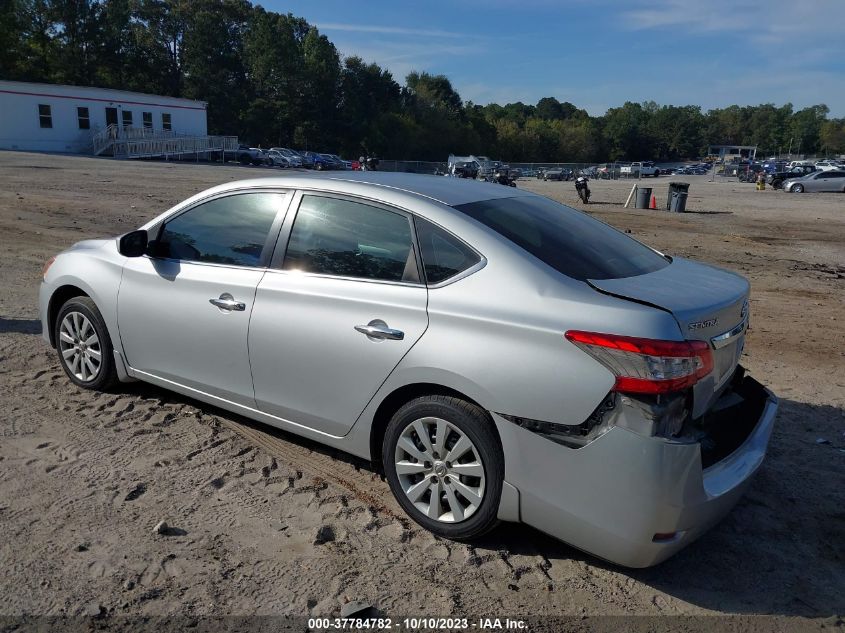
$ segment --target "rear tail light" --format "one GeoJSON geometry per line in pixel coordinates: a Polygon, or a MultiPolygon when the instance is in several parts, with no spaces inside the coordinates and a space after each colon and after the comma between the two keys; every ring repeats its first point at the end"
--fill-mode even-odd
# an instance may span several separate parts
{"type": "Polygon", "coordinates": [[[711,372],[713,368],[713,357],[708,343],[700,341],[667,341],[580,331],[567,331],[564,337],[597,360],[615,374],[616,380],[613,391],[630,394],[666,394],[687,389],[711,372]]]}

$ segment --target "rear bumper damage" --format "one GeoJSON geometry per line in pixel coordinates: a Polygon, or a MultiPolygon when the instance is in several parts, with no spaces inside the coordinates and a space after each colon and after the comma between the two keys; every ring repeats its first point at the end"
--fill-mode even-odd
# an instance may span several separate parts
{"type": "Polygon", "coordinates": [[[737,377],[705,416],[697,422],[698,431],[693,441],[687,436],[676,441],[647,436],[617,425],[578,449],[562,445],[494,413],[505,451],[505,480],[519,491],[520,520],[576,547],[617,564],[632,567],[647,567],[661,562],[696,539],[726,515],[744,493],[752,477],[763,462],[779,404],[773,394],[739,369],[737,377]]]}

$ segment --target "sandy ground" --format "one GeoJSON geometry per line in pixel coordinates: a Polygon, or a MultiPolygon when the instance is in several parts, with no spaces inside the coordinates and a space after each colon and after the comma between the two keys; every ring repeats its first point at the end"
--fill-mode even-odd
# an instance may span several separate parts
{"type": "MultiPolygon", "coordinates": [[[[216,183],[270,172],[257,168],[132,162],[19,153],[0,153],[0,410],[0,614],[216,615],[227,614],[335,615],[346,600],[366,600],[387,615],[674,615],[725,614],[796,616],[813,626],[841,626],[845,605],[845,323],[845,195],[755,192],[753,186],[692,177],[687,215],[622,209],[630,182],[594,182],[590,212],[666,253],[697,258],[740,271],[753,281],[752,322],[744,365],[783,399],[768,459],[739,506],[708,535],[659,567],[633,572],[608,565],[524,526],[505,525],[472,546],[438,539],[411,523],[393,501],[387,485],[368,464],[159,389],[138,384],[121,386],[114,394],[96,394],[77,389],[64,376],[53,352],[40,338],[36,294],[43,262],[76,240],[124,233],[188,196],[216,183]],[[334,539],[320,544],[316,534],[327,525],[334,539]],[[164,536],[151,531],[161,519],[172,527],[164,536]]],[[[518,184],[578,207],[573,184],[524,180],[518,184]]],[[[646,182],[664,203],[669,177],[646,182]]]]}

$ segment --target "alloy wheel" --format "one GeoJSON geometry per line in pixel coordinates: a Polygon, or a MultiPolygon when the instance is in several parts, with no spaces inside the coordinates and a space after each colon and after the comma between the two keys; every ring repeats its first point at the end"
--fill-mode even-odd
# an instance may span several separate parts
{"type": "Polygon", "coordinates": [[[102,350],[99,338],[91,321],[81,312],[73,311],[67,313],[62,321],[59,332],[59,340],[60,352],[65,363],[70,372],[80,380],[84,382],[90,382],[96,379],[100,372],[102,364],[102,350]]]}
{"type": "Polygon", "coordinates": [[[418,510],[429,518],[444,523],[455,523],[463,521],[473,515],[482,503],[485,493],[485,470],[478,450],[468,436],[454,425],[441,418],[425,417],[416,420],[407,425],[400,435],[396,444],[394,464],[399,483],[407,498],[418,510]]]}

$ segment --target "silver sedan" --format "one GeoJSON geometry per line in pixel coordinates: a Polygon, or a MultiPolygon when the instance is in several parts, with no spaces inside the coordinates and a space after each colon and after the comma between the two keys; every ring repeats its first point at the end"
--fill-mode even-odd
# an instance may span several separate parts
{"type": "Polygon", "coordinates": [[[367,172],[326,177],[298,175],[230,183],[199,193],[123,237],[80,242],[47,263],[39,293],[44,335],[71,381],[83,388],[109,390],[119,381],[143,380],[374,461],[408,516],[435,533],[451,539],[473,539],[503,521],[522,521],[607,560],[633,567],[652,566],[690,543],[731,510],[763,461],[777,408],[776,398],[738,366],[748,322],[749,282],[732,272],[659,253],[583,213],[531,193],[481,182],[427,176],[367,172]]]}
{"type": "Polygon", "coordinates": [[[783,184],[783,190],[792,193],[815,192],[845,192],[845,170],[838,171],[832,170],[825,171],[816,171],[799,178],[786,180],[783,184]]]}

